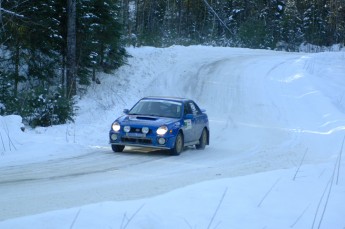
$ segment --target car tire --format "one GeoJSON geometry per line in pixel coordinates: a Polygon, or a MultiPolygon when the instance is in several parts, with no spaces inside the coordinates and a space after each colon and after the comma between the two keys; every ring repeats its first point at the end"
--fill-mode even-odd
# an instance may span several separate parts
{"type": "Polygon", "coordinates": [[[113,151],[116,152],[122,152],[124,150],[125,146],[123,145],[111,145],[113,151]]]}
{"type": "Polygon", "coordinates": [[[184,145],[184,141],[182,133],[180,132],[177,136],[175,142],[174,148],[171,149],[171,155],[177,156],[181,154],[180,153],[183,151],[184,145]]]}
{"type": "Polygon", "coordinates": [[[194,145],[197,147],[195,148],[201,150],[205,149],[206,143],[207,145],[208,135],[206,129],[204,128],[202,132],[201,136],[199,140],[199,144],[194,145]]]}

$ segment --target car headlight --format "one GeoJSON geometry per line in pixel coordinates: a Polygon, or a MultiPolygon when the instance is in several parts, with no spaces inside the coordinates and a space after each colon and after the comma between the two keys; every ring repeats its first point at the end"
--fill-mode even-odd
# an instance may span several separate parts
{"type": "Polygon", "coordinates": [[[112,129],[116,132],[118,132],[119,131],[121,127],[119,123],[118,122],[114,122],[112,125],[112,129]]]}
{"type": "Polygon", "coordinates": [[[166,126],[162,126],[158,128],[156,132],[158,135],[163,135],[167,133],[168,129],[168,127],[166,126]]]}

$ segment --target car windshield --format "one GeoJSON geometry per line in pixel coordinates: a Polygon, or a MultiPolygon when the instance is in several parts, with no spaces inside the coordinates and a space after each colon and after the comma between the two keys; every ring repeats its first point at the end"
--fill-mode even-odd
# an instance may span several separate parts
{"type": "Polygon", "coordinates": [[[174,118],[180,118],[181,116],[182,108],[182,104],[177,102],[172,101],[160,100],[141,100],[130,110],[129,114],[134,115],[139,115],[156,116],[174,118]]]}

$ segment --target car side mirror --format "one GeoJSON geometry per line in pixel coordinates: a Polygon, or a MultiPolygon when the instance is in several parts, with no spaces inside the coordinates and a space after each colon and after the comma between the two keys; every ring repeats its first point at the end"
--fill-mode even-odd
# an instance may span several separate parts
{"type": "Polygon", "coordinates": [[[123,112],[124,114],[128,114],[129,113],[129,109],[124,109],[123,112]]]}
{"type": "Polygon", "coordinates": [[[185,117],[185,119],[191,119],[195,116],[192,114],[186,114],[185,117]]]}
{"type": "Polygon", "coordinates": [[[203,113],[206,113],[206,109],[201,109],[202,114],[203,113]]]}

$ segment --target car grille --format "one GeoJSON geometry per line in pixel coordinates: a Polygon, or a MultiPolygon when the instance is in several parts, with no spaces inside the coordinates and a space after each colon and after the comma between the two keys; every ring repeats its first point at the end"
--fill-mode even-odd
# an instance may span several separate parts
{"type": "Polygon", "coordinates": [[[123,137],[122,136],[121,141],[125,143],[141,144],[152,144],[152,143],[151,139],[143,138],[126,137],[123,137]]]}
{"type": "MultiPolygon", "coordinates": [[[[140,128],[131,127],[129,133],[142,133],[142,129],[140,128]]],[[[151,129],[148,130],[150,131],[146,134],[148,134],[152,133],[151,129]]]]}

